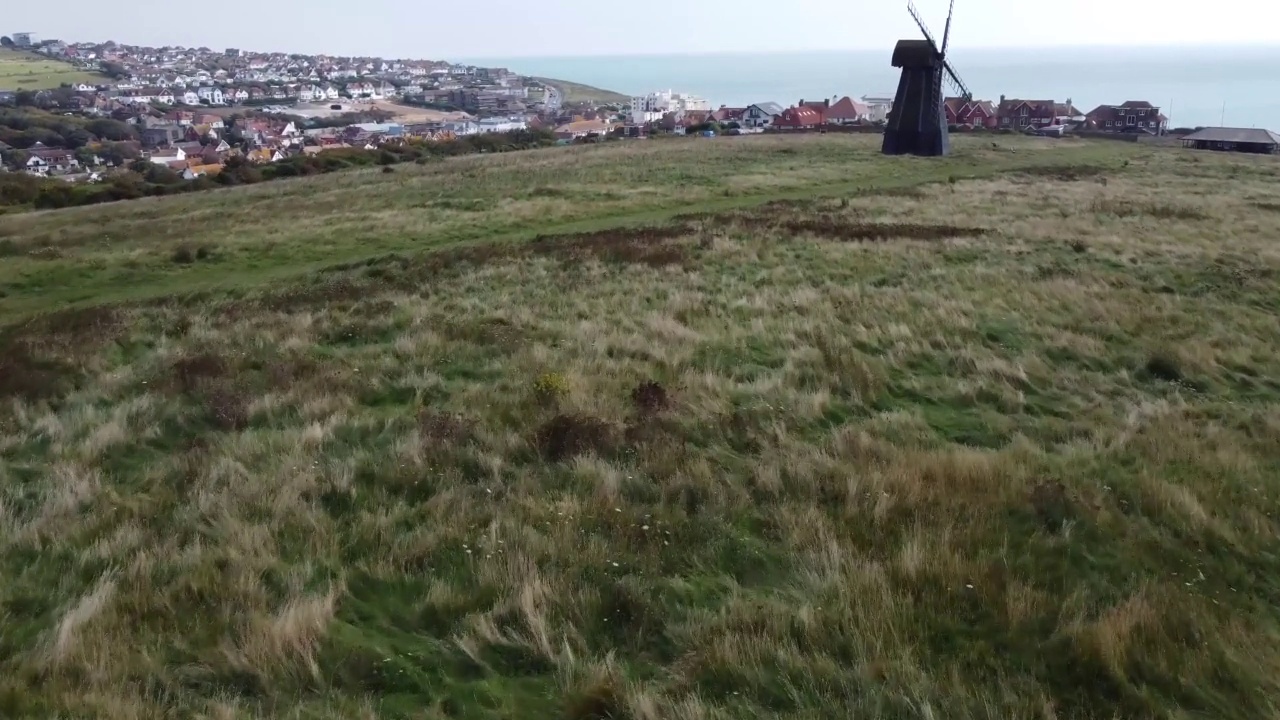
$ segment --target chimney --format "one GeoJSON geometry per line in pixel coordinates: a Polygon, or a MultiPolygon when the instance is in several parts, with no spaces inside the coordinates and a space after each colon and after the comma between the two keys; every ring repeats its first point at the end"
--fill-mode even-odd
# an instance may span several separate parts
{"type": "Polygon", "coordinates": [[[1006,100],[1006,96],[1002,94],[999,99],[1000,100],[1000,104],[1002,105],[1004,104],[1006,100]]]}
{"type": "Polygon", "coordinates": [[[823,104],[824,104],[824,108],[829,108],[831,103],[830,99],[824,99],[823,104]]]}

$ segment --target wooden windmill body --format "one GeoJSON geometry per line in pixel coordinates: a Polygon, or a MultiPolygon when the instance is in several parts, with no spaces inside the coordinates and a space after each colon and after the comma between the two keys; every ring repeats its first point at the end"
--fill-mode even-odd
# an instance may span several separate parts
{"type": "Polygon", "coordinates": [[[936,44],[913,5],[908,6],[909,12],[924,35],[924,39],[903,39],[896,44],[891,65],[901,69],[901,77],[885,129],[882,152],[888,155],[910,154],[924,156],[940,156],[949,154],[950,146],[942,89],[945,78],[954,85],[962,98],[969,99],[971,95],[946,58],[946,54],[954,0],[952,0],[941,48],[936,44]]]}

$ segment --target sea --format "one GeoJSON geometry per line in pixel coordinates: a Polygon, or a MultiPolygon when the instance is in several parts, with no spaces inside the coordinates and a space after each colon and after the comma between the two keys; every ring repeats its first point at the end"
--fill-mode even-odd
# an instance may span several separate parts
{"type": "MultiPolygon", "coordinates": [[[[1000,97],[1062,101],[1070,100],[1084,113],[1101,104],[1119,104],[1129,100],[1145,100],[1157,106],[1170,118],[1170,127],[1222,126],[1280,128],[1280,46],[1237,46],[1147,47],[1060,47],[1040,49],[952,49],[951,64],[976,98],[998,101],[1000,97]]],[[[714,106],[738,107],[769,100],[787,106],[797,102],[842,96],[893,96],[899,73],[890,66],[891,49],[876,50],[587,57],[513,57],[465,58],[458,61],[489,67],[504,67],[521,74],[559,79],[632,95],[667,89],[703,96],[714,106]]]]}

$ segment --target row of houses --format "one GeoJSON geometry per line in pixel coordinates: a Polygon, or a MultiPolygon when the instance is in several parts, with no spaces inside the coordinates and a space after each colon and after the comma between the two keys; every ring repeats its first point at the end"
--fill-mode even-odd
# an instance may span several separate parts
{"type": "MultiPolygon", "coordinates": [[[[1104,132],[1165,134],[1169,120],[1152,103],[1134,100],[1115,105],[1101,105],[1086,113],[1080,111],[1069,98],[1064,102],[1001,97],[998,102],[957,97],[944,98],[944,109],[948,123],[953,126],[1024,131],[1060,126],[1104,132]]],[[[825,125],[852,125],[884,121],[892,109],[892,99],[866,96],[859,102],[847,96],[837,99],[814,101],[800,100],[797,104],[786,108],[775,102],[758,103],[744,108],[721,108],[711,114],[716,121],[737,121],[745,128],[792,130],[815,128],[825,125]]]]}

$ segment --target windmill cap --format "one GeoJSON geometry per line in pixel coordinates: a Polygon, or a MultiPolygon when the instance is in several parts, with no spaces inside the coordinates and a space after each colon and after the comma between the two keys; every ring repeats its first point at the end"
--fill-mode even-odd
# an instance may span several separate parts
{"type": "Polygon", "coordinates": [[[899,68],[924,68],[935,67],[941,64],[941,58],[933,43],[928,40],[904,40],[897,41],[892,58],[892,66],[899,68]]]}

